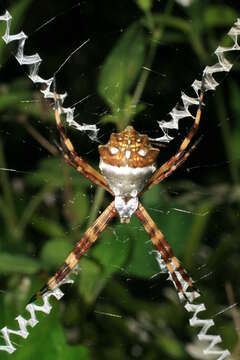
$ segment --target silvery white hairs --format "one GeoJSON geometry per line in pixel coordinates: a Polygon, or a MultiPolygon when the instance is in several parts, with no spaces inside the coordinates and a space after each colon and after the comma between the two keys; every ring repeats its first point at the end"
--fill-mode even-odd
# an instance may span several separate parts
{"type": "MultiPolygon", "coordinates": [[[[27,65],[29,68],[29,77],[33,83],[38,84],[43,84],[47,87],[43,90],[39,90],[43,93],[45,99],[46,98],[54,99],[54,93],[50,90],[55,78],[44,79],[38,75],[40,65],[42,61],[38,53],[31,55],[24,55],[24,48],[28,36],[22,31],[14,35],[10,35],[12,17],[7,10],[4,15],[0,16],[0,21],[6,21],[6,29],[5,33],[2,38],[6,44],[14,41],[18,41],[18,46],[17,51],[15,57],[20,65],[27,65]]],[[[85,131],[91,140],[97,141],[97,135],[99,130],[95,124],[85,124],[79,125],[74,119],[74,110],[76,109],[70,107],[66,108],[60,105],[59,109],[60,113],[65,114],[68,125],[73,127],[80,131],[85,131]]],[[[57,97],[61,104],[62,105],[67,95],[67,93],[63,94],[57,94],[57,97]]]]}
{"type": "Polygon", "coordinates": [[[161,272],[168,273],[168,280],[172,281],[174,285],[177,290],[180,301],[185,303],[184,307],[189,313],[193,313],[193,317],[189,320],[190,326],[195,327],[201,327],[201,328],[197,336],[199,340],[204,344],[203,354],[206,355],[206,359],[208,359],[208,356],[216,356],[216,360],[223,360],[227,358],[231,355],[227,349],[223,350],[215,346],[222,342],[221,336],[217,335],[208,334],[208,330],[215,325],[213,319],[200,319],[198,316],[199,313],[206,310],[205,303],[195,303],[195,300],[201,296],[197,291],[191,290],[193,291],[188,290],[189,286],[187,282],[183,279],[179,272],[176,269],[175,265],[171,262],[172,267],[175,269],[175,272],[183,288],[185,294],[188,300],[187,302],[181,291],[180,293],[177,288],[170,272],[169,272],[167,267],[159,252],[157,252],[156,259],[159,265],[161,272]]]}

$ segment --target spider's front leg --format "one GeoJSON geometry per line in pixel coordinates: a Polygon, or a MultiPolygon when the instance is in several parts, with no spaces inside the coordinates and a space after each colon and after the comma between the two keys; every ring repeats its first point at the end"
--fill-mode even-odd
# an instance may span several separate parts
{"type": "Polygon", "coordinates": [[[93,224],[85,233],[82,237],[76,244],[72,252],[68,256],[63,264],[53,277],[50,278],[45,286],[31,298],[30,302],[34,302],[38,298],[48,291],[52,290],[58,286],[60,286],[62,282],[77,265],[79,260],[93,244],[96,241],[100,234],[106,227],[110,220],[111,220],[115,217],[117,213],[115,209],[114,202],[112,202],[105,210],[96,220],[93,224]]]}
{"type": "Polygon", "coordinates": [[[59,108],[60,109],[59,103],[56,96],[56,93],[54,93],[55,107],[55,118],[57,126],[63,146],[64,156],[65,160],[79,172],[94,183],[102,187],[106,190],[112,194],[112,192],[107,182],[103,176],[91,166],[80,157],[79,157],[74,148],[73,144],[67,136],[62,125],[59,108]]]}
{"type": "Polygon", "coordinates": [[[202,107],[204,91],[202,90],[199,96],[199,102],[198,109],[196,115],[195,120],[188,134],[184,139],[179,148],[176,154],[174,155],[158,169],[154,173],[143,191],[145,191],[150,188],[153,184],[157,184],[173,173],[174,171],[186,161],[192,151],[196,146],[196,142],[187,152],[187,149],[192,139],[196,133],[198,129],[202,112],[202,107]]]}
{"type": "Polygon", "coordinates": [[[172,250],[161,231],[158,228],[144,207],[143,207],[140,202],[138,208],[135,214],[139,219],[142,223],[146,231],[149,235],[154,245],[160,253],[167,267],[169,272],[171,275],[176,287],[184,297],[187,301],[188,299],[183,288],[181,278],[180,281],[176,273],[179,273],[184,281],[187,282],[190,287],[194,290],[193,284],[191,279],[186,272],[181,266],[178,259],[174,255],[172,250]]]}

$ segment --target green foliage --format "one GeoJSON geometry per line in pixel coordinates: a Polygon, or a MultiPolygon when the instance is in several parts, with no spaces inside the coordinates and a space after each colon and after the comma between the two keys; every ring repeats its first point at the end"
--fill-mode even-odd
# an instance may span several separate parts
{"type": "Polygon", "coordinates": [[[149,12],[151,10],[152,4],[153,1],[151,0],[136,0],[136,2],[139,7],[140,8],[145,12],[149,12]]]}
{"type": "Polygon", "coordinates": [[[43,246],[41,253],[41,258],[43,262],[49,266],[57,267],[63,261],[67,253],[68,255],[72,249],[71,243],[70,245],[69,243],[68,245],[66,237],[61,240],[58,236],[55,240],[50,238],[47,243],[43,246]]]}
{"type": "Polygon", "coordinates": [[[234,114],[235,121],[234,124],[234,130],[232,134],[231,145],[232,149],[231,150],[234,158],[238,158],[239,156],[239,150],[240,130],[240,124],[238,120],[240,115],[240,103],[239,105],[240,91],[239,87],[234,80],[230,83],[231,89],[230,87],[231,95],[231,103],[234,114]]]}
{"type": "Polygon", "coordinates": [[[233,23],[236,19],[238,15],[236,11],[232,8],[229,6],[223,5],[219,5],[221,6],[211,6],[207,7],[206,11],[205,11],[203,19],[205,24],[207,28],[212,28],[224,26],[233,24],[233,23]]]}
{"type": "Polygon", "coordinates": [[[86,259],[86,258],[81,261],[81,269],[79,289],[82,295],[89,304],[96,300],[97,297],[113,274],[119,271],[119,269],[122,269],[126,263],[129,253],[129,242],[120,241],[118,238],[118,232],[116,228],[115,230],[116,232],[114,237],[112,231],[105,231],[98,241],[98,243],[93,249],[91,253],[92,260],[86,259]]]}
{"type": "Polygon", "coordinates": [[[0,256],[0,272],[4,274],[13,273],[19,273],[31,275],[38,271],[40,267],[40,263],[37,261],[31,258],[26,256],[9,254],[5,253],[1,253],[0,256]]]}

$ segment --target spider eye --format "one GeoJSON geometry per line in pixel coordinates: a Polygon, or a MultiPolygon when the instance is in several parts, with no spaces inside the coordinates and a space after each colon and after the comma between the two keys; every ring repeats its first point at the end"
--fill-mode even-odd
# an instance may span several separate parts
{"type": "Polygon", "coordinates": [[[119,149],[115,147],[110,147],[110,153],[113,155],[117,154],[119,151],[119,149]]]}
{"type": "Polygon", "coordinates": [[[142,157],[144,157],[146,155],[147,151],[142,149],[141,148],[138,152],[138,154],[142,157]]]}

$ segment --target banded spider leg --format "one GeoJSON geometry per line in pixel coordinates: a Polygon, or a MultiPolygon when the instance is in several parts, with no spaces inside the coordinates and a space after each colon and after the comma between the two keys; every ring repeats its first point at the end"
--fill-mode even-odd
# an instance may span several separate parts
{"type": "Polygon", "coordinates": [[[55,274],[54,276],[50,278],[45,286],[31,298],[30,302],[34,301],[48,291],[52,290],[61,284],[62,280],[67,277],[70,273],[76,266],[79,260],[94,243],[100,235],[104,230],[110,221],[115,217],[117,213],[114,206],[114,202],[112,202],[102,213],[96,220],[88,229],[84,234],[81,239],[77,242],[72,252],[68,256],[63,264],[55,274]]]}

